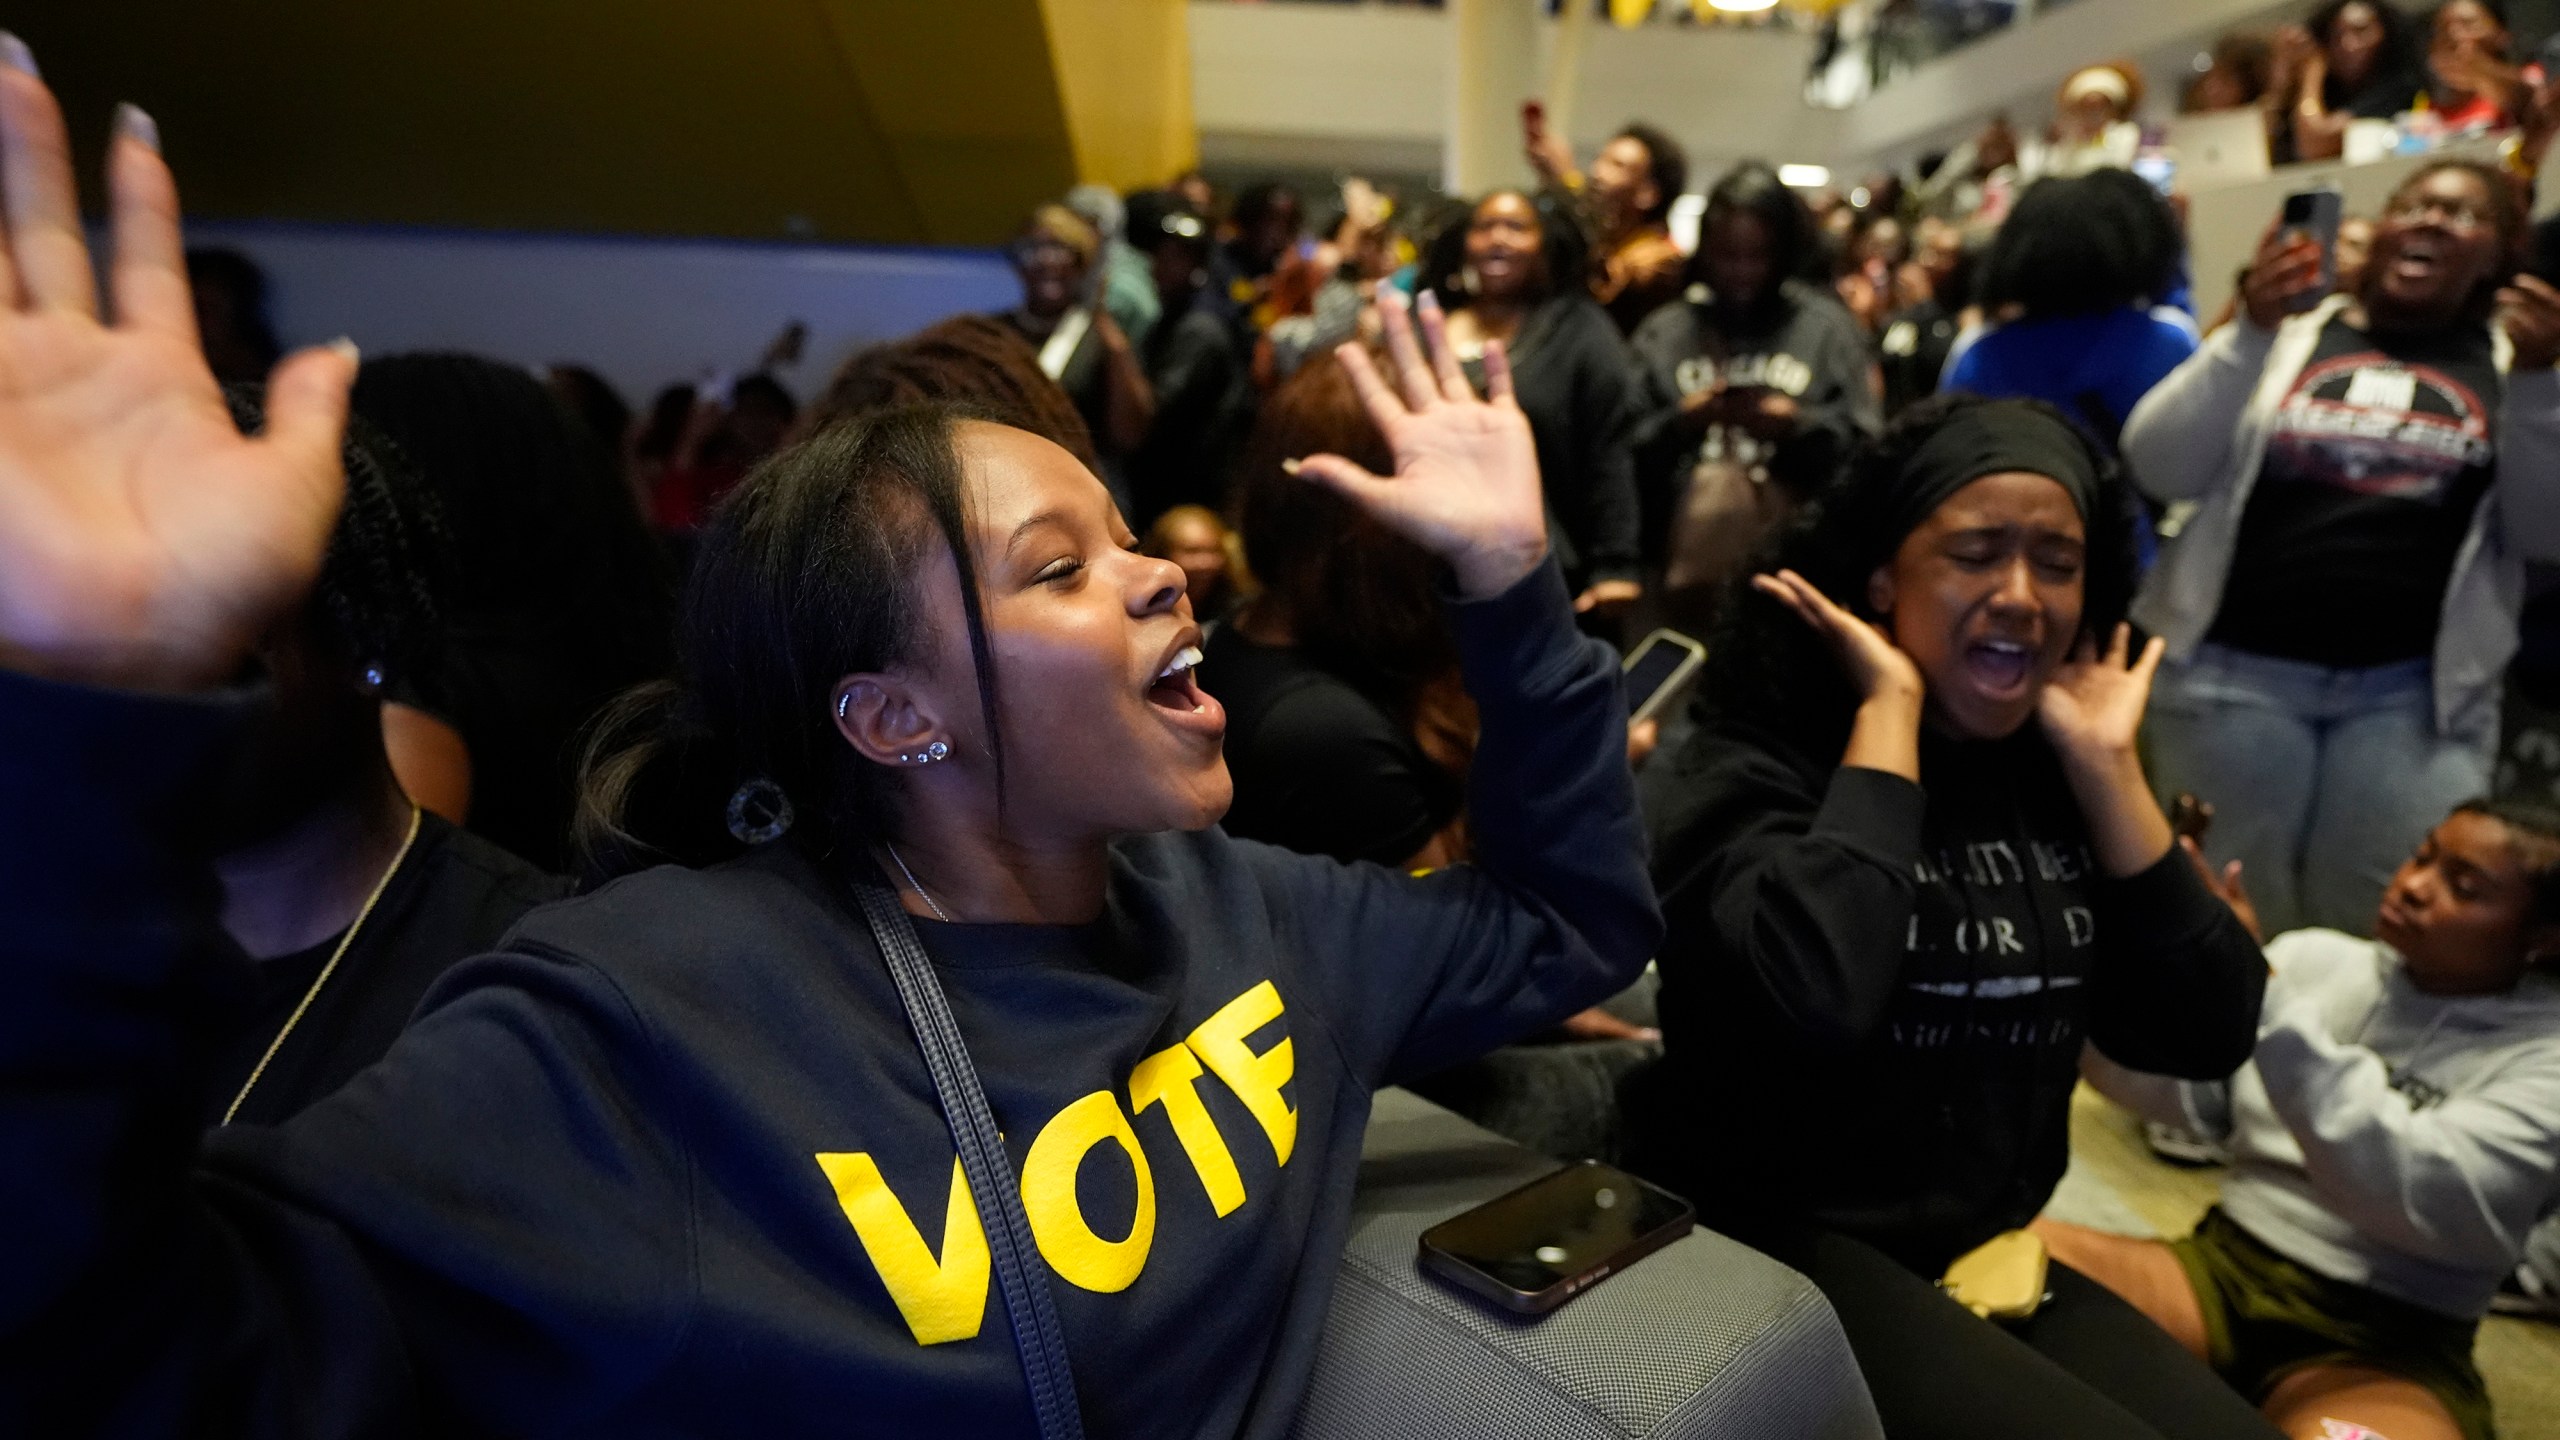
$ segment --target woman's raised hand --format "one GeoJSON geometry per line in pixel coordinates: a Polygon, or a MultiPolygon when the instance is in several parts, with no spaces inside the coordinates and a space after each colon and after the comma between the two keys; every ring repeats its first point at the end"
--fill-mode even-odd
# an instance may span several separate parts
{"type": "Polygon", "coordinates": [[[1450,347],[1443,315],[1428,293],[1419,306],[1430,358],[1417,343],[1401,295],[1383,294],[1378,305],[1396,383],[1389,384],[1359,344],[1339,346],[1337,356],[1395,457],[1395,475],[1381,478],[1343,456],[1326,454],[1304,457],[1295,468],[1348,496],[1381,522],[1450,564],[1462,598],[1481,599],[1499,594],[1537,568],[1547,552],[1546,523],[1537,461],[1529,424],[1514,399],[1507,361],[1499,342],[1487,343],[1484,358],[1489,396],[1478,399],[1450,347]]]}
{"type": "Polygon", "coordinates": [[[20,42],[0,34],[0,205],[8,232],[0,256],[0,669],[125,688],[178,692],[227,679],[270,623],[302,597],[317,574],[344,490],[338,450],[356,360],[346,344],[296,353],[271,378],[264,436],[240,436],[198,347],[179,231],[177,194],[150,120],[129,106],[119,112],[107,168],[113,244],[112,324],[103,323],[78,213],[63,117],[20,42]]]}
{"type": "Polygon", "coordinates": [[[2322,251],[2319,244],[2278,221],[2267,229],[2240,284],[2241,307],[2253,325],[2271,331],[2283,322],[2301,296],[2318,292],[2321,284],[2322,251]]]}
{"type": "Polygon", "coordinates": [[[1925,695],[1925,682],[1915,662],[1877,627],[1837,604],[1810,581],[1789,568],[1752,577],[1753,589],[1782,603],[1812,629],[1832,648],[1862,700],[1890,699],[1909,702],[1915,709],[1925,695]]]}
{"type": "Polygon", "coordinates": [[[2165,653],[2165,641],[2153,636],[2137,656],[2130,651],[2131,627],[2119,623],[2102,653],[2092,638],[2084,638],[2044,688],[2039,703],[2040,719],[2049,737],[2067,759],[2100,760],[2132,755],[2156,671],[2165,653]]]}

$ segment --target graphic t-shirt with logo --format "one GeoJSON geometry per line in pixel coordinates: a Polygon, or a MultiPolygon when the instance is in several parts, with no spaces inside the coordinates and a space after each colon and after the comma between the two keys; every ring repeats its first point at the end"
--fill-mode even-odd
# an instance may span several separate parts
{"type": "Polygon", "coordinates": [[[2340,668],[2361,668],[2422,658],[2433,652],[2443,596],[2476,507],[2494,475],[2496,418],[2502,390],[2485,325],[2422,338],[2375,336],[2334,318],[2278,413],[2256,487],[2249,500],[2211,640],[2249,652],[2340,668]]]}

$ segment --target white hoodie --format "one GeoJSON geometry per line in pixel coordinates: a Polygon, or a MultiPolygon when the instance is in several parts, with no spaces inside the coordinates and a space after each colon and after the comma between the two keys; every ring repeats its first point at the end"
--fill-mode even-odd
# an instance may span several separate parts
{"type": "Polygon", "coordinates": [[[2442,998],[2417,991],[2388,945],[2311,928],[2280,935],[2266,949],[2273,967],[2255,1057],[2226,1085],[2196,1084],[2128,1071],[2092,1051],[2086,1073],[2095,1087],[2138,1113],[2226,1139],[2235,1159],[2220,1196],[2223,1210],[2258,1240],[2317,1273],[2372,1289],[2457,1318],[2478,1318],[2502,1278],[2515,1268],[2534,1223],[2560,1204],[2560,979],[2537,967],[2511,993],[2442,998]]]}

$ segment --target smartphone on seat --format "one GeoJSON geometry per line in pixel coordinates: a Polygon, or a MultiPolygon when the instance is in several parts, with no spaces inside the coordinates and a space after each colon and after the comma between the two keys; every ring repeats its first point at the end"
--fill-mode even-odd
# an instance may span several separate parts
{"type": "Polygon", "coordinates": [[[1586,1159],[1432,1226],[1419,1237],[1420,1268],[1515,1314],[1543,1315],[1620,1269],[1684,1236],[1694,1227],[1694,1211],[1687,1201],[1614,1167],[1586,1159]]]}
{"type": "Polygon", "coordinates": [[[2340,191],[2326,187],[2293,192],[2284,199],[2278,227],[2286,239],[2307,238],[2319,244],[2321,257],[2318,284],[2288,299],[2286,309],[2298,314],[2315,308],[2336,285],[2336,242],[2342,215],[2343,198],[2340,191]]]}
{"type": "Polygon", "coordinates": [[[1630,711],[1629,722],[1633,725],[1658,714],[1677,697],[1703,664],[1708,651],[1701,641],[1664,627],[1651,632],[1622,662],[1623,683],[1630,711]]]}

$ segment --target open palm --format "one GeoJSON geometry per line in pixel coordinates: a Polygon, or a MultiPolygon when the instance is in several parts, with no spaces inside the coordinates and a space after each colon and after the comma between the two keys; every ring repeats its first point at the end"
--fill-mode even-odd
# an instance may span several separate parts
{"type": "Polygon", "coordinates": [[[1380,301],[1389,355],[1398,379],[1391,385],[1358,344],[1345,345],[1336,353],[1396,459],[1393,478],[1377,476],[1341,455],[1317,455],[1300,461],[1300,469],[1346,494],[1380,521],[1452,565],[1462,595],[1480,599],[1499,593],[1536,568],[1546,553],[1546,527],[1538,466],[1530,428],[1514,397],[1506,359],[1497,341],[1485,349],[1488,396],[1477,398],[1453,355],[1438,306],[1426,293],[1420,311],[1430,356],[1417,344],[1402,297],[1390,295],[1380,301]]]}
{"type": "Polygon", "coordinates": [[[2040,719],[2051,741],[2065,753],[2091,757],[2132,751],[2146,708],[2154,676],[2165,651],[2165,642],[2154,636],[2137,656],[2130,652],[2130,627],[2119,623],[2103,653],[2092,638],[2084,638],[2044,688],[2039,701],[2040,719]]]}
{"type": "Polygon", "coordinates": [[[344,489],[337,453],[354,361],[342,348],[303,352],[279,367],[269,389],[267,434],[254,440],[239,435],[197,347],[172,181],[146,119],[125,111],[110,156],[114,324],[103,324],[78,220],[61,112],[32,71],[0,65],[0,200],[5,202],[9,240],[0,262],[0,448],[0,665],[46,676],[147,689],[187,689],[226,677],[268,623],[301,596],[317,573],[344,489]]]}

